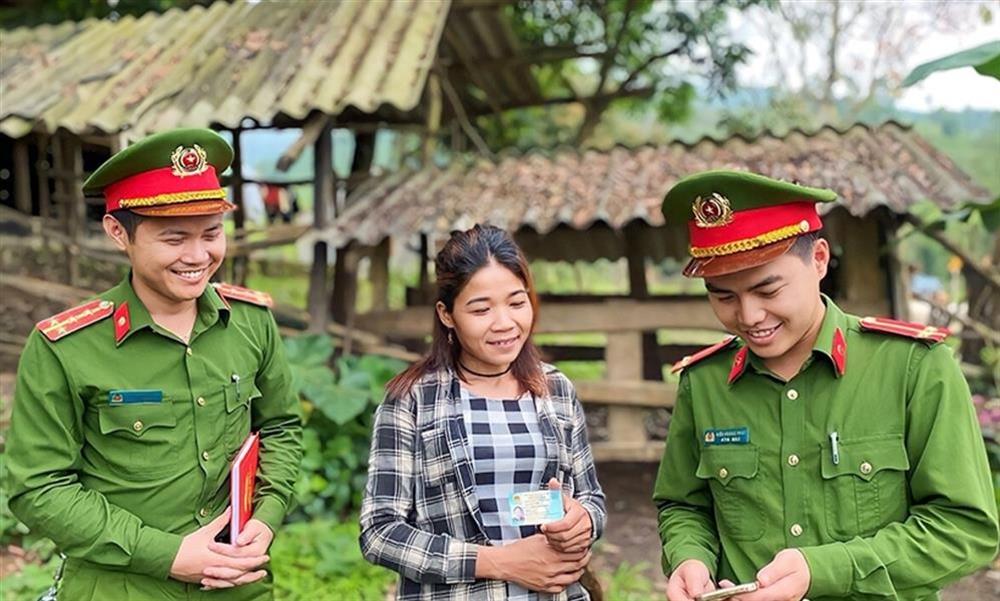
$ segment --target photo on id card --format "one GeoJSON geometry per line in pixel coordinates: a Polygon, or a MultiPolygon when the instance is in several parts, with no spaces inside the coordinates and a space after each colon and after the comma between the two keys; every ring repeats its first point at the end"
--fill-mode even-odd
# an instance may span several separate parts
{"type": "Polygon", "coordinates": [[[562,494],[560,490],[539,490],[535,491],[514,493],[509,494],[509,508],[512,524],[516,526],[541,525],[559,520],[564,516],[562,494]]]}

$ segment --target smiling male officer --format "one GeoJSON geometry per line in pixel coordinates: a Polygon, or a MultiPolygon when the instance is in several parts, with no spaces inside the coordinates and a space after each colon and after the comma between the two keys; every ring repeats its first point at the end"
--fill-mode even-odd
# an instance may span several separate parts
{"type": "Polygon", "coordinates": [[[939,588],[995,558],[998,539],[997,509],[983,443],[968,388],[949,347],[941,343],[948,331],[880,318],[859,318],[845,313],[819,291],[830,257],[830,245],[817,234],[822,226],[815,203],[834,201],[835,193],[736,171],[710,171],[686,177],[667,193],[662,208],[668,223],[688,222],[691,258],[684,275],[704,278],[713,312],[733,337],[684,359],[677,401],[654,492],[670,601],[687,601],[722,584],[758,581],[760,590],[737,597],[742,601],[853,599],[936,600],[939,588]]]}
{"type": "Polygon", "coordinates": [[[232,161],[232,149],[210,129],[181,129],[148,137],[107,160],[85,183],[85,191],[105,195],[104,229],[115,245],[128,255],[132,269],[122,282],[93,300],[38,323],[21,355],[7,453],[10,480],[10,509],[35,532],[52,539],[67,558],[58,598],[72,601],[122,599],[270,599],[271,582],[263,568],[268,547],[289,506],[301,454],[301,423],[282,344],[265,294],[229,285],[209,285],[209,279],[222,264],[226,247],[222,217],[235,206],[226,201],[217,177],[232,161]],[[251,430],[261,432],[261,452],[253,515],[235,547],[212,540],[227,523],[229,463],[251,430]],[[229,589],[208,592],[201,587],[229,589]]]}

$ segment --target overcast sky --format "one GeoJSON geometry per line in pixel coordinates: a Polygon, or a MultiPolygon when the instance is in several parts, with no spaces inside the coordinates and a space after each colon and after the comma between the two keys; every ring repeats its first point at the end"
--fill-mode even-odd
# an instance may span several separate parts
{"type": "MultiPolygon", "coordinates": [[[[912,110],[927,111],[938,109],[961,110],[965,108],[1000,110],[1000,81],[980,75],[971,67],[937,73],[906,90],[898,101],[900,107],[912,110]]],[[[993,23],[985,24],[977,20],[970,24],[969,30],[959,33],[938,31],[927,34],[907,59],[903,75],[922,63],[991,41],[1000,40],[1000,8],[993,11],[993,23]]],[[[752,49],[755,53],[739,72],[739,79],[745,85],[775,85],[780,77],[776,71],[769,37],[773,32],[761,32],[761,19],[751,14],[745,17],[737,15],[732,23],[735,27],[735,36],[752,49]]],[[[854,40],[852,50],[856,53],[874,52],[875,40],[854,40]]],[[[823,48],[809,48],[810,64],[820,65],[823,48]]],[[[788,83],[793,89],[800,86],[797,75],[793,73],[788,83]]],[[[790,38],[780,46],[794,47],[790,38]]],[[[819,73],[813,73],[812,77],[820,78],[819,73]]]]}

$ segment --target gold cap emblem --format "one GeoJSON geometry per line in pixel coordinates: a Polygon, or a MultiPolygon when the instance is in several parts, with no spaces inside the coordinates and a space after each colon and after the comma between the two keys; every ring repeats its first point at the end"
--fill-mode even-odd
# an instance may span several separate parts
{"type": "Polygon", "coordinates": [[[729,199],[717,193],[713,193],[706,197],[697,196],[693,206],[693,213],[697,227],[707,228],[724,226],[732,222],[733,214],[729,199]]]}
{"type": "Polygon", "coordinates": [[[202,173],[208,169],[206,152],[199,145],[195,144],[191,147],[178,146],[171,155],[171,159],[173,167],[172,171],[173,175],[181,178],[202,173]]]}

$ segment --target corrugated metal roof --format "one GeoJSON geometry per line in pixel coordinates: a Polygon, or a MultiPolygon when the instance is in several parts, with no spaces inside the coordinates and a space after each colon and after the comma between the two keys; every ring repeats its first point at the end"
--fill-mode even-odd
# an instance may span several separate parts
{"type": "Polygon", "coordinates": [[[397,117],[417,107],[449,12],[450,0],[427,2],[396,0],[325,2],[218,2],[209,6],[124,17],[117,21],[95,20],[5,31],[0,62],[0,132],[19,138],[35,128],[51,132],[61,127],[76,133],[134,131],[138,135],[181,125],[237,127],[246,116],[266,125],[279,118],[300,122],[313,110],[336,116],[349,108],[365,113],[387,112],[382,117],[397,117]]]}
{"type": "Polygon", "coordinates": [[[466,166],[401,172],[372,182],[357,191],[344,214],[320,236],[338,248],[352,241],[372,246],[386,237],[408,237],[421,232],[443,240],[450,231],[488,222],[513,232],[525,228],[544,234],[562,226],[583,231],[600,222],[618,231],[635,220],[657,227],[665,225],[659,208],[665,191],[683,175],[714,168],[742,169],[838,191],[839,201],[852,215],[862,216],[881,204],[900,214],[915,202],[928,198],[945,208],[970,200],[989,201],[989,194],[912,130],[893,121],[876,127],[857,125],[841,131],[828,126],[812,133],[794,131],[782,137],[766,134],[753,139],[734,137],[723,140],[704,139],[698,142],[577,152],[569,149],[501,158],[497,163],[482,161],[466,166]]]}

